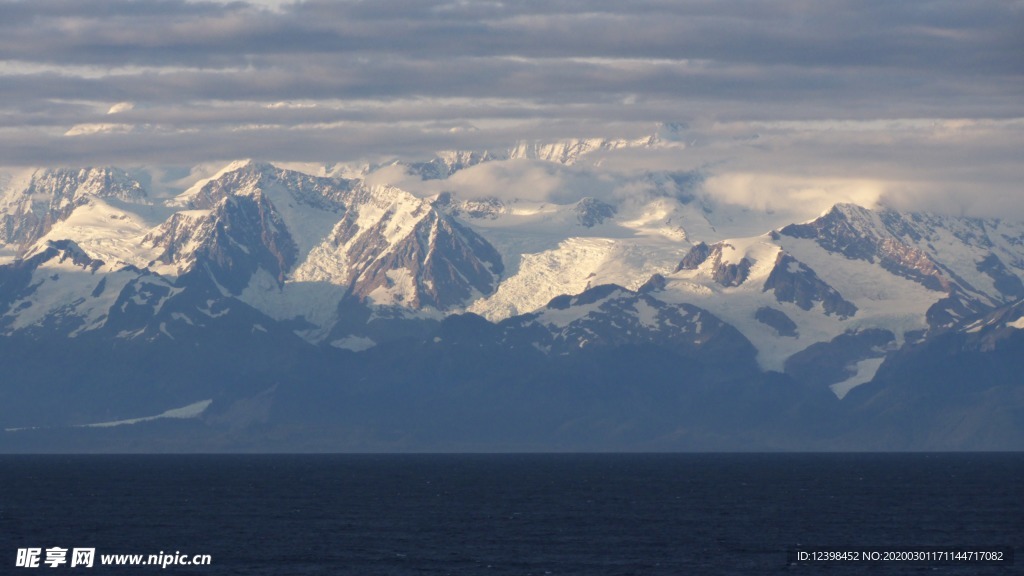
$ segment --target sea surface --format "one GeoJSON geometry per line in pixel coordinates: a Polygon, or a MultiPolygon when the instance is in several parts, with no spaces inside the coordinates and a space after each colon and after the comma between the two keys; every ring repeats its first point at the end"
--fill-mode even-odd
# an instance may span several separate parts
{"type": "Polygon", "coordinates": [[[1019,555],[1024,548],[1024,454],[638,454],[454,455],[176,455],[0,456],[0,574],[247,575],[490,575],[915,574],[1020,574],[1024,564],[970,565],[845,562],[791,562],[794,549],[1011,548],[1019,555]],[[137,555],[179,558],[209,555],[209,566],[100,566],[101,555],[137,555]],[[18,549],[46,548],[68,549],[68,563],[55,567],[18,568],[18,549]],[[74,548],[96,548],[93,568],[68,565],[74,548]]]}

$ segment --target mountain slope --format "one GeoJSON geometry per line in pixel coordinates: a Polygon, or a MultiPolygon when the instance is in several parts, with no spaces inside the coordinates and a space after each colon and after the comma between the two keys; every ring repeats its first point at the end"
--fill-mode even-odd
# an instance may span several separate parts
{"type": "Polygon", "coordinates": [[[0,197],[0,245],[14,246],[24,252],[35,242],[45,235],[56,225],[67,218],[77,209],[96,200],[126,204],[148,204],[146,192],[140,183],[123,171],[115,168],[88,168],[79,170],[71,169],[48,169],[35,171],[25,186],[9,185],[0,197]]]}
{"type": "MultiPolygon", "coordinates": [[[[0,265],[0,334],[14,363],[20,353],[42,362],[33,347],[68,351],[82,367],[82,387],[51,369],[18,368],[0,393],[13,402],[52,402],[55,394],[71,394],[79,403],[47,417],[44,405],[0,411],[3,428],[25,428],[127,421],[206,434],[284,434],[287,429],[344,435],[336,446],[388,446],[389,430],[401,430],[395,446],[415,447],[418,436],[436,433],[434,447],[458,444],[460,418],[466,435],[492,420],[519,446],[537,446],[554,437],[565,447],[592,448],[587,438],[652,449],[760,447],[813,449],[871,447],[919,448],[1008,446],[1022,438],[1014,421],[1023,403],[1015,375],[1024,291],[1024,224],[838,204],[814,220],[755,230],[763,215],[746,217],[699,195],[679,173],[633,175],[630,194],[585,191],[544,200],[500,196],[465,199],[450,191],[421,196],[374,179],[317,176],[247,160],[230,165],[172,198],[154,199],[126,172],[114,169],[38,171],[21,186],[7,185],[0,205],[9,259],[0,265]],[[181,363],[182,375],[162,374],[151,382],[119,368],[104,376],[121,349],[139,357],[129,364],[139,371],[181,363]],[[154,423],[144,418],[203,404],[189,423],[154,423]],[[199,381],[206,370],[224,382],[199,381]]],[[[619,146],[659,146],[651,139],[643,142],[579,141],[517,152],[538,162],[572,163],[619,146]]],[[[475,163],[503,161],[483,153],[449,156],[453,163],[433,165],[440,180],[475,163]]]]}

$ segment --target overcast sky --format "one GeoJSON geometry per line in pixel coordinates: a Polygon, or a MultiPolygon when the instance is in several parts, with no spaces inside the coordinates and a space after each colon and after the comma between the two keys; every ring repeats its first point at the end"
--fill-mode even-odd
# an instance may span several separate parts
{"type": "Polygon", "coordinates": [[[685,124],[686,167],[714,166],[722,192],[741,195],[752,174],[809,182],[872,182],[904,200],[925,194],[963,203],[967,197],[986,197],[992,207],[1018,204],[1024,154],[1024,4],[1019,0],[924,1],[860,0],[630,0],[447,1],[403,0],[272,2],[186,2],[182,0],[0,0],[0,165],[178,165],[251,157],[283,161],[343,161],[383,156],[422,157],[437,149],[500,147],[521,139],[643,135],[665,121],[685,124]]]}

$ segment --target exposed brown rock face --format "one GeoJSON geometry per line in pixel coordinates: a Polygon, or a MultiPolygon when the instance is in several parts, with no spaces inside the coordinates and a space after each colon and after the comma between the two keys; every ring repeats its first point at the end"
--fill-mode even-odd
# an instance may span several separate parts
{"type": "Polygon", "coordinates": [[[782,229],[781,233],[792,237],[812,239],[828,251],[841,253],[848,258],[876,262],[891,273],[917,281],[931,289],[949,292],[951,285],[950,279],[928,254],[910,243],[914,240],[918,240],[922,237],[911,224],[894,211],[886,210],[876,213],[861,207],[850,205],[836,205],[828,213],[810,223],[789,225],[782,229]]]}
{"type": "Polygon", "coordinates": [[[27,189],[15,195],[2,199],[6,206],[0,219],[0,244],[14,244],[26,247],[48,233],[55,224],[67,218],[77,208],[89,202],[90,198],[112,199],[130,203],[148,203],[147,195],[142,185],[123,171],[115,168],[89,168],[85,169],[61,169],[41,171],[34,175],[27,189]]]}
{"type": "Polygon", "coordinates": [[[847,318],[856,314],[857,308],[854,304],[844,299],[838,291],[819,278],[813,270],[784,252],[779,252],[774,268],[765,282],[764,291],[774,291],[778,302],[791,302],[805,310],[809,310],[817,303],[821,303],[827,315],[835,314],[841,318],[847,318]]]}
{"type": "Polygon", "coordinates": [[[748,278],[750,270],[754,262],[745,256],[737,263],[722,263],[722,250],[730,244],[720,242],[710,246],[702,241],[693,246],[674,271],[687,270],[694,270],[710,259],[712,263],[712,278],[721,285],[727,287],[733,287],[741,285],[748,278]]]}
{"type": "MultiPolygon", "coordinates": [[[[404,269],[414,284],[413,300],[403,304],[417,308],[429,306],[443,310],[461,304],[476,291],[482,294],[490,294],[495,290],[503,268],[500,256],[485,240],[450,217],[431,208],[428,214],[418,222],[412,232],[393,246],[388,243],[384,230],[387,226],[387,219],[380,221],[374,228],[362,235],[349,251],[350,260],[355,267],[351,294],[364,300],[376,289],[389,286],[395,279],[387,273],[404,269]]],[[[339,240],[355,232],[342,229],[339,240]]]]}

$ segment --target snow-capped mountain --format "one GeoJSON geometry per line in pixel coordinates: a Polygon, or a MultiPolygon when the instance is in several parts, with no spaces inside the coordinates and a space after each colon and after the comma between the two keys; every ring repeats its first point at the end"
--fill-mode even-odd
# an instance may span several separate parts
{"type": "MultiPolygon", "coordinates": [[[[841,204],[811,222],[787,225],[758,236],[706,242],[695,237],[713,227],[705,206],[666,196],[616,204],[589,197],[567,204],[491,200],[461,201],[447,193],[424,199],[392,186],[368,185],[358,180],[317,177],[256,162],[236,163],[154,208],[141,184],[117,169],[65,170],[37,173],[23,192],[7,191],[8,244],[30,257],[66,243],[91,262],[90,274],[118,278],[127,270],[141,270],[182,291],[195,276],[205,276],[224,297],[237,298],[273,318],[307,326],[302,335],[313,342],[341,336],[334,329],[342,301],[350,299],[383,313],[434,319],[456,311],[478,312],[495,321],[544,309],[555,299],[607,283],[635,291],[657,275],[661,287],[651,296],[671,305],[699,305],[736,328],[755,344],[763,368],[782,370],[787,359],[810,346],[867,329],[886,329],[899,346],[910,332],[953,327],[961,317],[1016,300],[1022,293],[1024,227],[1012,223],[895,212],[841,204]]],[[[86,282],[77,301],[92,302],[95,287],[86,282]]],[[[22,315],[12,326],[23,326],[29,314],[22,315]]],[[[62,292],[72,289],[68,280],[60,283],[62,292]]],[[[58,265],[40,262],[43,271],[58,265]]],[[[92,312],[86,325],[98,323],[92,312]]]]}
{"type": "Polygon", "coordinates": [[[114,168],[76,170],[70,169],[43,170],[33,173],[28,183],[9,182],[0,199],[0,212],[2,219],[0,227],[0,244],[28,245],[47,234],[55,224],[67,220],[72,213],[85,205],[110,203],[143,204],[148,202],[146,193],[142,186],[125,172],[114,168]]]}
{"type": "Polygon", "coordinates": [[[701,308],[683,303],[668,303],[656,297],[656,292],[663,287],[659,277],[635,292],[615,285],[596,286],[577,295],[556,297],[540,310],[508,319],[497,325],[505,331],[500,342],[510,346],[532,346],[548,354],[567,354],[576,349],[591,348],[611,348],[628,345],[650,345],[668,347],[677,353],[696,357],[703,354],[739,357],[753,356],[756,352],[751,344],[738,330],[701,308]]]}
{"type": "Polygon", "coordinates": [[[457,150],[440,152],[431,160],[408,164],[409,170],[425,179],[446,179],[461,170],[487,162],[509,160],[539,160],[569,166],[586,159],[588,155],[598,152],[607,152],[631,148],[646,149],[667,146],[677,147],[682,145],[674,139],[675,133],[671,125],[665,125],[657,133],[634,139],[608,139],[604,138],[570,139],[553,142],[523,141],[508,149],[479,151],[465,151],[457,150]]]}
{"type": "Polygon", "coordinates": [[[765,368],[786,370],[800,351],[822,351],[831,342],[839,342],[834,348],[849,348],[850,336],[865,333],[877,343],[858,358],[849,358],[828,383],[841,395],[857,384],[869,381],[887,353],[922,334],[955,328],[962,319],[1019,298],[1019,281],[1024,272],[1024,263],[1012,248],[1024,230],[1019,223],[917,214],[904,215],[889,209],[872,210],[852,205],[838,205],[812,222],[790,225],[758,237],[720,241],[712,245],[696,244],[668,279],[665,299],[701,304],[739,328],[760,350],[759,360],[765,368]],[[882,330],[889,336],[879,343],[875,330],[882,330]]]}
{"type": "MultiPolygon", "coordinates": [[[[86,348],[204,346],[209,363],[228,342],[292,351],[303,357],[302,378],[323,378],[337,361],[362,378],[410,378],[394,361],[396,354],[468,377],[450,355],[481,347],[498,363],[526,363],[509,373],[533,382],[523,366],[628,360],[628,349],[690,367],[699,382],[729,383],[721,392],[769,401],[767,382],[784,379],[786,394],[831,406],[818,392],[847,405],[901,369],[955,334],[958,353],[1002,351],[1019,341],[1024,290],[1024,223],[958,217],[838,204],[814,220],[761,227],[765,214],[749,216],[698,194],[691,176],[680,172],[631,175],[636,193],[581,193],[549,197],[463,197],[442,187],[445,178],[488,162],[580,163],[591,154],[627,147],[642,149],[678,143],[653,137],[634,141],[590,140],[519,146],[503,152],[445,153],[430,161],[403,165],[404,175],[443,183],[429,194],[415,193],[368,174],[314,175],[263,162],[237,161],[171,197],[153,197],[141,180],[118,168],[41,170],[6,182],[0,202],[2,261],[0,268],[0,334],[12,342],[62,341],[86,348]],[[437,367],[433,355],[456,363],[437,367]]],[[[167,406],[138,401],[151,415],[205,400],[184,384],[168,387],[167,406]]],[[[222,389],[227,396],[277,388],[288,379],[281,360],[272,380],[222,389]]],[[[140,414],[93,412],[91,422],[133,420],[140,414]]]]}

